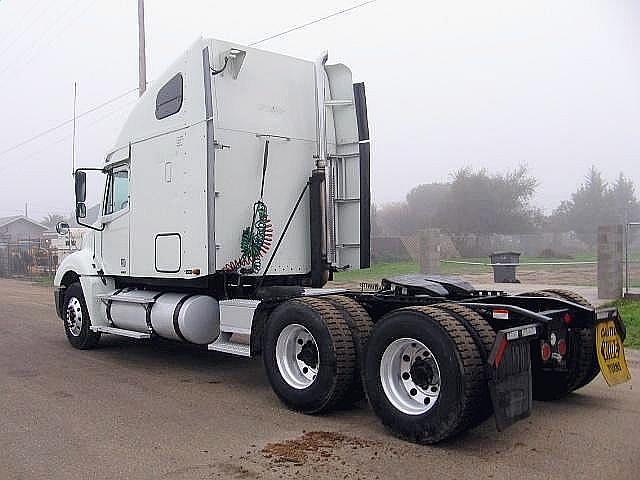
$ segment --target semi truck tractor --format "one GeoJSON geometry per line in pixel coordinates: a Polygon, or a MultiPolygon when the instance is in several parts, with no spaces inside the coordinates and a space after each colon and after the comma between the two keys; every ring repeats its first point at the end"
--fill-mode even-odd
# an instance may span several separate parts
{"type": "Polygon", "coordinates": [[[545,290],[517,296],[498,291],[483,291],[456,277],[417,274],[384,279],[378,284],[352,290],[325,287],[337,271],[370,267],[370,143],[364,83],[354,83],[350,69],[341,64],[329,64],[325,53],[314,62],[213,39],[199,39],[149,87],[131,111],[111,152],[93,168],[75,170],[75,219],[87,229],[82,249],[63,259],[54,280],[56,308],[71,346],[82,350],[96,347],[102,335],[117,335],[141,340],[159,337],[243,357],[261,357],[272,389],[286,407],[311,415],[365,400],[391,433],[415,443],[435,443],[464,432],[494,415],[499,430],[531,414],[532,399],[557,400],[589,383],[606,367],[613,384],[629,379],[622,344],[626,331],[616,309],[597,309],[571,291],[545,290]],[[105,182],[98,221],[86,221],[87,187],[98,189],[98,176],[105,182]]]}

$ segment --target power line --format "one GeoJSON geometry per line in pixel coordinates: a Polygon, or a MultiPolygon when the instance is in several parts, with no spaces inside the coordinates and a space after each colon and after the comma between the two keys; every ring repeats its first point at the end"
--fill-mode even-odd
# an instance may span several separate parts
{"type": "MultiPolygon", "coordinates": [[[[39,15],[24,29],[15,37],[13,41],[8,44],[1,52],[0,50],[0,57],[6,52],[29,30],[48,12],[51,7],[55,6],[55,2],[50,2],[48,7],[46,7],[40,11],[40,15],[39,15]]],[[[32,9],[35,9],[35,4],[32,9]]]]}
{"type": "MultiPolygon", "coordinates": [[[[265,42],[288,34],[295,31],[303,29],[307,27],[371,4],[377,2],[377,0],[368,0],[350,7],[340,10],[328,15],[321,17],[300,25],[293,27],[281,32],[269,36],[257,41],[248,44],[248,46],[254,46],[265,42]]],[[[5,155],[29,143],[42,137],[73,122],[73,118],[56,125],[4,150],[0,151],[0,157],[5,155]]],[[[75,117],[78,119],[87,115],[138,90],[137,87],[113,98],[82,113],[75,117]]],[[[79,16],[82,16],[83,11],[79,16]]]]}
{"type": "Polygon", "coordinates": [[[378,0],[367,0],[369,1],[362,2],[351,7],[341,10],[320,18],[314,20],[301,25],[296,26],[282,32],[274,34],[262,39],[248,44],[248,46],[254,46],[272,39],[274,39],[295,31],[300,30],[314,24],[319,23],[323,21],[349,12],[359,8],[376,2],[378,0]]]}
{"type": "MultiPolygon", "coordinates": [[[[73,117],[37,134],[18,143],[4,150],[0,151],[0,157],[46,135],[67,125],[73,122],[73,117]]],[[[89,109],[77,115],[76,119],[81,118],[114,102],[138,90],[137,87],[115,97],[89,109]]]]}
{"type": "MultiPolygon", "coordinates": [[[[70,139],[71,139],[72,135],[66,135],[48,143],[47,147],[28,154],[17,160],[21,165],[23,165],[30,160],[39,156],[45,153],[48,153],[52,151],[52,147],[70,139]]],[[[95,119],[82,127],[86,129],[128,108],[137,103],[137,99],[136,99],[114,109],[108,113],[95,119]]],[[[3,171],[7,165],[0,165],[0,171],[3,171]]]]}
{"type": "MultiPolygon", "coordinates": [[[[12,30],[8,31],[2,40],[2,45],[7,43],[7,40],[10,40],[14,33],[17,32],[19,27],[24,24],[27,19],[35,8],[45,0],[35,0],[35,2],[23,12],[23,14],[18,21],[12,22],[14,27],[12,30]]],[[[18,35],[22,35],[21,31],[18,35]]],[[[3,45],[3,50],[5,46],[3,45]]]]}
{"type": "Polygon", "coordinates": [[[39,52],[37,48],[44,40],[56,38],[80,17],[83,16],[96,0],[85,3],[86,7],[77,15],[71,18],[65,23],[61,25],[62,20],[70,16],[69,13],[83,0],[77,0],[66,6],[69,7],[58,17],[61,21],[55,24],[40,35],[20,54],[13,59],[20,60],[30,55],[27,60],[20,62],[16,68],[11,68],[13,64],[9,63],[0,71],[0,77],[4,76],[9,71],[13,74],[31,63],[37,57],[39,52]],[[56,31],[56,27],[63,27],[56,31]],[[54,33],[55,35],[51,37],[54,33]]]}

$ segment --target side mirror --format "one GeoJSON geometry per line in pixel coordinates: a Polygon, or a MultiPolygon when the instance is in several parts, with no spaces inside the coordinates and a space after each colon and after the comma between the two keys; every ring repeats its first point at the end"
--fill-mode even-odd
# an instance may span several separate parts
{"type": "Polygon", "coordinates": [[[69,227],[68,223],[64,222],[58,222],[56,226],[56,232],[60,235],[66,235],[69,231],[69,227]]]}
{"type": "Polygon", "coordinates": [[[86,205],[82,202],[77,202],[76,205],[76,218],[80,218],[81,219],[86,218],[86,205]]]}
{"type": "MultiPolygon", "coordinates": [[[[86,172],[77,170],[75,173],[75,191],[76,203],[84,203],[86,199],[86,172]]],[[[85,218],[83,216],[79,218],[85,218]]]]}

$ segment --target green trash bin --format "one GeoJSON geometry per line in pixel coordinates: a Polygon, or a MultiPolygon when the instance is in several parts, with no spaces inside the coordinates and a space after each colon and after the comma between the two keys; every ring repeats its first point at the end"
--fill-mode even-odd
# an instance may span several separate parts
{"type": "Polygon", "coordinates": [[[504,251],[502,252],[496,252],[489,255],[490,261],[492,265],[494,273],[494,283],[519,283],[516,276],[516,269],[521,253],[510,251],[504,251]],[[506,265],[494,265],[496,264],[508,264],[506,265]]]}

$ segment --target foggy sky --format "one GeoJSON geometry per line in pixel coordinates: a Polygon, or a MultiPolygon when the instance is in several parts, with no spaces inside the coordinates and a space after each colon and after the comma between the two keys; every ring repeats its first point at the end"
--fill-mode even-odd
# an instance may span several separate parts
{"type": "MultiPolygon", "coordinates": [[[[484,167],[501,172],[525,163],[541,182],[534,203],[548,212],[577,188],[591,164],[602,170],[610,181],[622,170],[640,186],[640,5],[633,1],[404,1],[382,1],[263,44],[261,48],[314,60],[323,49],[329,50],[329,63],[344,62],[354,71],[354,79],[366,83],[372,146],[372,200],[378,204],[402,199],[415,184],[447,180],[451,171],[464,166],[484,167]]],[[[0,0],[0,92],[2,120],[0,151],[72,117],[74,80],[79,83],[79,113],[137,86],[137,1],[131,0],[0,0]]],[[[146,0],[148,77],[151,81],[199,35],[248,43],[359,2],[355,0],[231,2],[146,0]]],[[[73,207],[71,168],[71,129],[70,125],[0,157],[0,216],[22,213],[28,200],[30,216],[38,219],[49,213],[69,214],[73,207]]],[[[78,121],[78,165],[100,167],[136,97],[134,93],[78,121]]],[[[89,178],[89,189],[95,196],[102,187],[96,178],[89,178]]]]}

